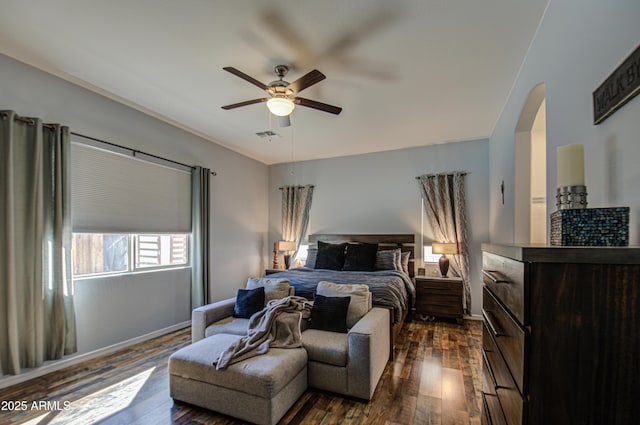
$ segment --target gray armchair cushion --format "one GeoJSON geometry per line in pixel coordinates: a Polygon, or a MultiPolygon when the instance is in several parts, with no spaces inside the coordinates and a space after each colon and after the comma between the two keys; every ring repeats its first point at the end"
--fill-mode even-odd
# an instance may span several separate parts
{"type": "Polygon", "coordinates": [[[288,279],[263,277],[265,278],[249,278],[246,285],[246,289],[254,289],[260,287],[264,287],[265,291],[265,306],[270,301],[276,299],[281,299],[294,294],[290,289],[291,287],[288,279]]]}
{"type": "Polygon", "coordinates": [[[247,334],[249,322],[249,319],[243,318],[237,318],[230,316],[220,320],[219,320],[209,325],[205,328],[205,336],[208,337],[213,335],[222,333],[242,336],[247,334]]]}
{"type": "Polygon", "coordinates": [[[213,303],[197,308],[192,311],[192,344],[204,338],[206,329],[210,324],[229,317],[233,315],[234,307],[236,299],[234,297],[213,303]]]}
{"type": "Polygon", "coordinates": [[[313,329],[308,329],[302,333],[302,340],[303,346],[307,351],[309,360],[339,366],[346,366],[348,357],[347,334],[343,333],[332,332],[313,329]]]}

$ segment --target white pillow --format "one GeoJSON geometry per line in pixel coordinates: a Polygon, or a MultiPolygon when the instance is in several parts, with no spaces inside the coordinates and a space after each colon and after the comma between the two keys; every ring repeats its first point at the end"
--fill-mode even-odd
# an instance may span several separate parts
{"type": "Polygon", "coordinates": [[[402,267],[401,269],[405,274],[409,275],[409,270],[408,265],[411,253],[408,251],[401,253],[401,263],[402,267]]]}
{"type": "Polygon", "coordinates": [[[284,298],[290,295],[290,283],[288,279],[276,278],[249,278],[247,282],[246,289],[254,289],[260,287],[265,287],[265,305],[271,300],[284,298]]]}
{"type": "Polygon", "coordinates": [[[347,327],[351,329],[372,307],[372,296],[367,285],[361,284],[338,284],[325,281],[320,281],[317,286],[316,293],[323,296],[330,297],[351,297],[347,314],[347,327]]]}
{"type": "Polygon", "coordinates": [[[402,262],[402,253],[400,249],[398,249],[397,252],[397,254],[395,258],[396,260],[396,271],[403,271],[402,262]]]}

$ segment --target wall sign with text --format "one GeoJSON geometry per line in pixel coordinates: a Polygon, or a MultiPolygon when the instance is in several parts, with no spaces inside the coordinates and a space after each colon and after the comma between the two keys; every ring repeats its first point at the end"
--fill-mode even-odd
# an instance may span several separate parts
{"type": "Polygon", "coordinates": [[[621,65],[593,92],[593,101],[594,125],[599,124],[611,115],[629,101],[640,92],[640,45],[634,52],[629,55],[621,65]]]}

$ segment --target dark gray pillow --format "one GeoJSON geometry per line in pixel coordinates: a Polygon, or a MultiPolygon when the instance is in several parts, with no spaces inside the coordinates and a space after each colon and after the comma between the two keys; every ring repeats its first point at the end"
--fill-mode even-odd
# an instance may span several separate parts
{"type": "Polygon", "coordinates": [[[348,244],[346,248],[345,260],[343,267],[343,271],[373,271],[375,268],[376,256],[378,249],[378,244],[359,243],[361,244],[348,244]]]}
{"type": "Polygon", "coordinates": [[[395,249],[389,249],[377,251],[376,258],[375,268],[378,270],[397,270],[397,262],[396,258],[401,255],[401,251],[399,247],[395,249]]]}
{"type": "Polygon", "coordinates": [[[347,333],[347,314],[351,297],[326,297],[321,295],[315,294],[311,314],[309,327],[314,329],[342,333],[347,333]]]}
{"type": "Polygon", "coordinates": [[[249,318],[254,314],[264,308],[265,302],[265,287],[259,287],[254,289],[238,289],[235,305],[234,306],[233,317],[240,318],[249,318]]]}
{"type": "Polygon", "coordinates": [[[332,244],[318,241],[318,247],[315,268],[319,269],[342,270],[345,258],[345,250],[348,243],[336,244],[332,244]]]}

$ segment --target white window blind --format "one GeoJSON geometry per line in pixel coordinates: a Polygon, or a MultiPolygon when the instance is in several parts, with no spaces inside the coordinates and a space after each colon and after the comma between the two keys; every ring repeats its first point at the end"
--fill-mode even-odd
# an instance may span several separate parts
{"type": "Polygon", "coordinates": [[[187,233],[191,231],[191,176],[188,172],[152,163],[79,143],[71,143],[72,222],[74,232],[120,233],[187,233]]]}

